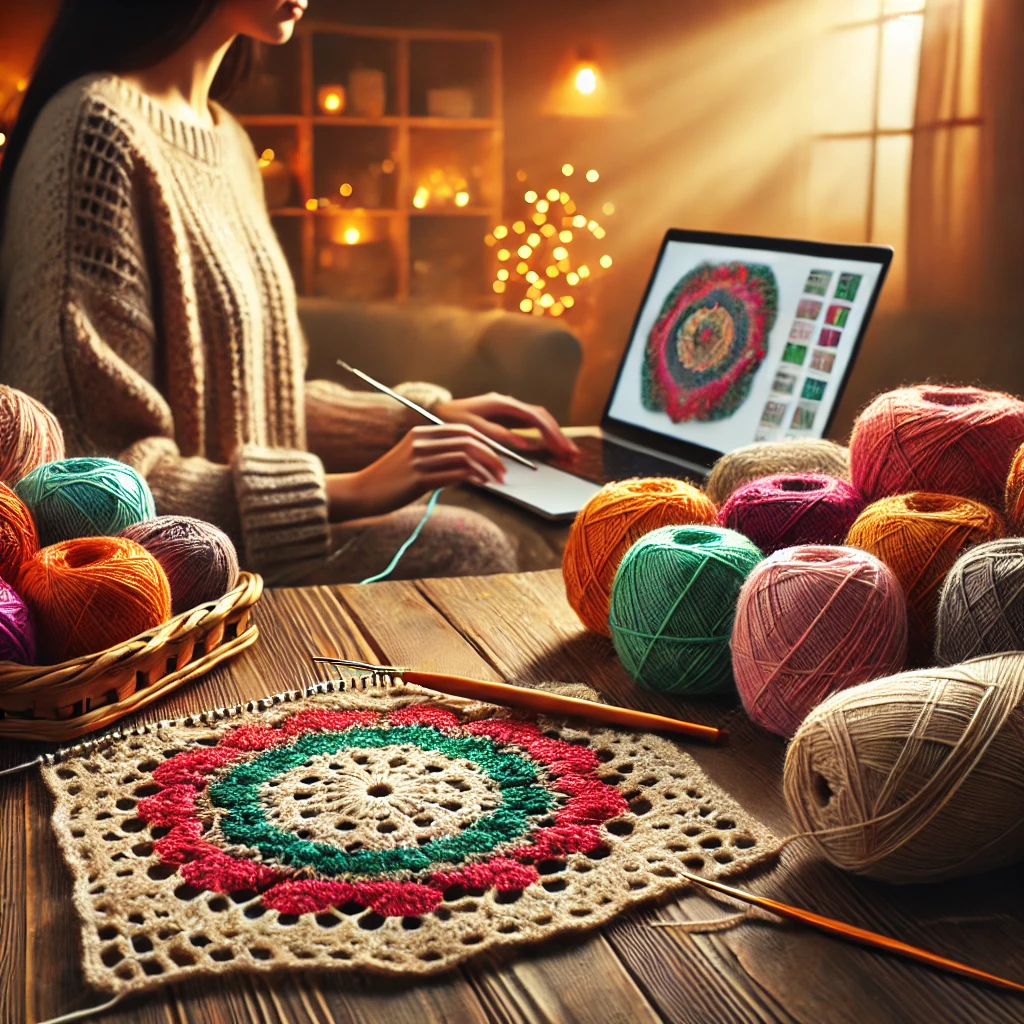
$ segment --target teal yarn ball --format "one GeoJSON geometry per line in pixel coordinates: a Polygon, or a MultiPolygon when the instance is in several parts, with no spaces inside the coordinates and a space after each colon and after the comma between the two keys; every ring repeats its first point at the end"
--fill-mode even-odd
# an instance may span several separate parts
{"type": "Polygon", "coordinates": [[[15,486],[16,493],[30,510],[38,528],[41,545],[45,546],[80,537],[117,535],[128,526],[155,516],[154,498],[147,483],[132,467],[113,459],[97,457],[80,457],[44,464],[21,479],[15,486]]]}
{"type": "Polygon", "coordinates": [[[730,640],[740,589],[749,574],[763,558],[762,552],[745,536],[727,528],[695,525],[660,528],[639,539],[624,556],[613,581],[609,624],[615,649],[632,680],[647,690],[678,695],[734,693],[730,640]]]}

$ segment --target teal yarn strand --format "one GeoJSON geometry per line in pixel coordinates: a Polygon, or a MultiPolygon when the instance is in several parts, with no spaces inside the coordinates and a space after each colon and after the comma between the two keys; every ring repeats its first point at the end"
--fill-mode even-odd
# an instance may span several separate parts
{"type": "Polygon", "coordinates": [[[436,506],[442,490],[437,488],[431,495],[427,503],[425,512],[409,537],[399,548],[389,564],[382,572],[362,580],[359,585],[364,585],[384,580],[396,569],[405,554],[418,538],[432,514],[436,506]]]}
{"type": "Polygon", "coordinates": [[[663,527],[642,537],[624,555],[613,581],[609,624],[615,649],[631,678],[644,689],[678,695],[726,693],[734,691],[729,642],[740,590],[749,573],[763,558],[762,552],[745,536],[727,528],[698,525],[663,527]]]}
{"type": "Polygon", "coordinates": [[[31,512],[38,528],[41,544],[45,546],[79,537],[116,535],[129,526],[155,516],[154,498],[146,482],[132,467],[113,459],[97,457],[81,457],[47,463],[32,471],[15,485],[15,491],[31,512]]]}

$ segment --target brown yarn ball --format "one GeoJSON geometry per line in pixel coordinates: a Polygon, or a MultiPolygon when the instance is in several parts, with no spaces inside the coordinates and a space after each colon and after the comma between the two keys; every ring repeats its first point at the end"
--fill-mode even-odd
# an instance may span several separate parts
{"type": "Polygon", "coordinates": [[[784,797],[799,832],[808,832],[819,851],[840,868],[892,883],[926,883],[977,873],[1024,859],[1024,774],[1020,769],[1022,737],[1024,733],[1024,653],[1017,652],[973,660],[958,666],[897,674],[837,693],[812,710],[790,743],[784,769],[784,797]]]}
{"type": "Polygon", "coordinates": [[[91,537],[70,540],[43,548],[23,565],[19,581],[19,592],[36,616],[40,663],[56,663],[108,649],[168,620],[171,612],[170,588],[165,574],[156,559],[140,545],[125,538],[91,537]]]}
{"type": "Polygon", "coordinates": [[[946,577],[941,593],[937,617],[935,660],[938,665],[956,664],[974,658],[1012,651],[1024,651],[1024,538],[1010,537],[979,545],[969,550],[958,559],[946,577]]]}
{"type": "Polygon", "coordinates": [[[930,665],[934,646],[935,624],[941,588],[947,574],[962,553],[975,545],[1005,536],[1005,526],[1001,516],[986,505],[967,498],[924,492],[914,492],[879,500],[868,506],[855,521],[847,538],[848,545],[870,552],[891,568],[901,582],[907,598],[909,630],[908,660],[911,665],[930,665]]]}
{"type": "Polygon", "coordinates": [[[745,484],[762,477],[795,473],[821,473],[850,481],[849,450],[843,446],[824,439],[790,439],[777,442],[760,442],[744,446],[722,456],[715,464],[705,484],[705,492],[718,506],[722,505],[734,491],[745,484]]]}
{"type": "Polygon", "coordinates": [[[695,486],[674,478],[649,478],[620,481],[608,484],[591,499],[578,514],[572,526],[563,557],[563,577],[569,603],[587,628],[610,637],[609,616],[611,588],[615,573],[623,556],[633,543],[649,532],[664,526],[711,525],[716,523],[717,511],[710,499],[695,486]]]}
{"type": "Polygon", "coordinates": [[[0,481],[12,486],[31,471],[46,463],[62,460],[65,456],[65,445],[60,425],[52,413],[36,399],[10,386],[0,384],[0,481]]]}

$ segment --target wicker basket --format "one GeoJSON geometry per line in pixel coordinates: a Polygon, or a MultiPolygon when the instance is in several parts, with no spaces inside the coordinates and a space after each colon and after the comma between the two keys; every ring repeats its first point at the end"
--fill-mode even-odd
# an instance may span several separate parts
{"type": "Polygon", "coordinates": [[[261,576],[242,572],[236,586],[219,600],[198,606],[149,631],[105,651],[49,666],[27,666],[0,661],[0,737],[46,741],[66,741],[105,726],[165,695],[251,645],[259,635],[251,610],[264,590],[261,576]]]}

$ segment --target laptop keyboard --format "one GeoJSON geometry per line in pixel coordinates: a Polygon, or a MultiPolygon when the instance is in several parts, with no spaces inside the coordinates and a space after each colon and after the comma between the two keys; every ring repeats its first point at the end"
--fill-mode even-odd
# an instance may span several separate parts
{"type": "Polygon", "coordinates": [[[574,438],[581,454],[570,460],[561,460],[554,465],[594,482],[602,483],[634,477],[672,477],[700,484],[701,480],[699,474],[675,463],[592,436],[574,438]]]}

